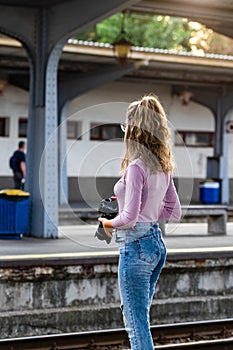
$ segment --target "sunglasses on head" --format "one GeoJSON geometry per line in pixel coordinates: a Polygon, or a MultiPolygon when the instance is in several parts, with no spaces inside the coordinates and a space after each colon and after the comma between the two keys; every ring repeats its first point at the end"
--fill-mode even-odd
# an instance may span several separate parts
{"type": "Polygon", "coordinates": [[[124,132],[125,134],[126,128],[126,123],[121,123],[120,125],[122,132],[124,132]]]}

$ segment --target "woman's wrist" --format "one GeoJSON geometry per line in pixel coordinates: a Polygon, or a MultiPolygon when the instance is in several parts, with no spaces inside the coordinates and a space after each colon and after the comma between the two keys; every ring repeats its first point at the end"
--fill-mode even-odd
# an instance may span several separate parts
{"type": "Polygon", "coordinates": [[[104,222],[104,226],[107,228],[111,228],[109,229],[113,228],[112,221],[110,220],[105,219],[107,220],[104,222]]]}
{"type": "Polygon", "coordinates": [[[109,220],[105,218],[100,217],[98,220],[102,223],[104,229],[106,234],[110,237],[112,238],[112,233],[114,229],[112,225],[112,224],[111,220],[109,220]]]}

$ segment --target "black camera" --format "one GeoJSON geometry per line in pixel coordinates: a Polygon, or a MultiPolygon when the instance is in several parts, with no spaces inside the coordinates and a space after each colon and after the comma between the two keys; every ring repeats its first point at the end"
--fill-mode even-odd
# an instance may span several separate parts
{"type": "MultiPolygon", "coordinates": [[[[98,210],[101,215],[101,217],[110,220],[114,218],[115,218],[118,213],[118,205],[116,197],[109,197],[111,198],[103,199],[102,199],[99,205],[98,210]]],[[[102,223],[100,222],[96,232],[95,235],[99,240],[105,240],[108,245],[111,241],[111,238],[107,236],[104,230],[102,223]]]]}

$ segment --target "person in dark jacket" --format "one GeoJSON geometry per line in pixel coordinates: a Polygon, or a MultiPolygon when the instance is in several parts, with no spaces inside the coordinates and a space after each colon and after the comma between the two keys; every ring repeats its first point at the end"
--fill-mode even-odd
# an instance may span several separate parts
{"type": "Polygon", "coordinates": [[[26,177],[26,160],[25,151],[26,145],[24,141],[20,141],[18,145],[18,150],[15,151],[13,155],[13,164],[12,168],[13,172],[14,186],[15,189],[19,189],[23,190],[26,177]]]}

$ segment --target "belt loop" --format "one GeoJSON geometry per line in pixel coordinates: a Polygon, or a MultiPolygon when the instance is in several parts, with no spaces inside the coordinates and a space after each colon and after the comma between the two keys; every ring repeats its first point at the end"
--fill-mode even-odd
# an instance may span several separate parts
{"type": "Polygon", "coordinates": [[[158,222],[154,222],[153,225],[154,229],[158,230],[159,227],[158,222]]]}

